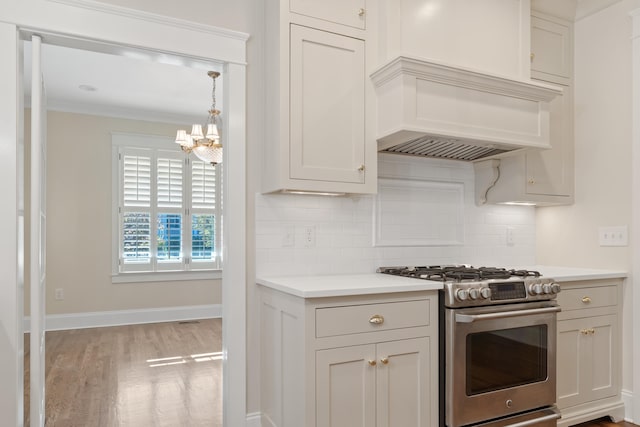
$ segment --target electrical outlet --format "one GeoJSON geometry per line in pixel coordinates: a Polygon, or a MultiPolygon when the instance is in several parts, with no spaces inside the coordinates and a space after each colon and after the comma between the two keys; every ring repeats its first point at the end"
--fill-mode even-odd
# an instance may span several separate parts
{"type": "Polygon", "coordinates": [[[304,247],[315,247],[316,241],[316,230],[315,226],[306,226],[304,228],[303,241],[304,247]]]}
{"type": "Polygon", "coordinates": [[[514,246],[515,244],[515,232],[513,227],[507,227],[506,230],[506,242],[507,246],[514,246]]]}
{"type": "Polygon", "coordinates": [[[63,288],[56,288],[55,291],[55,300],[64,300],[64,292],[63,288]]]}
{"type": "Polygon", "coordinates": [[[599,227],[598,234],[599,232],[599,246],[628,246],[628,231],[627,226],[611,226],[609,227],[599,227]]]}

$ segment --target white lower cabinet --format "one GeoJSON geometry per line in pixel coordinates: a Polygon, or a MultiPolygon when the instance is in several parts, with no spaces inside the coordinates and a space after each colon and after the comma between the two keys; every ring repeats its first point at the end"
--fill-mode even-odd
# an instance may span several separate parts
{"type": "Polygon", "coordinates": [[[620,296],[621,284],[619,280],[595,280],[561,283],[562,291],[557,298],[562,310],[558,315],[557,358],[557,404],[561,411],[562,418],[558,423],[558,427],[565,427],[609,415],[617,422],[624,417],[624,407],[621,396],[620,296]]]}
{"type": "Polygon", "coordinates": [[[436,427],[438,423],[438,380],[437,291],[426,291],[373,295],[303,299],[268,288],[262,288],[261,293],[261,349],[261,411],[264,425],[274,427],[436,427]]]}
{"type": "Polygon", "coordinates": [[[616,342],[617,324],[617,319],[615,315],[608,315],[561,321],[558,326],[558,345],[559,353],[563,355],[575,355],[575,357],[561,357],[558,362],[558,402],[561,407],[569,407],[617,395],[618,380],[614,369],[616,365],[612,357],[612,351],[616,342]]]}
{"type": "Polygon", "coordinates": [[[429,370],[431,355],[430,337],[420,338],[357,346],[323,350],[316,352],[316,419],[318,427],[362,427],[373,426],[382,427],[405,426],[425,427],[430,425],[429,413],[431,396],[429,386],[432,381],[429,370]]]}

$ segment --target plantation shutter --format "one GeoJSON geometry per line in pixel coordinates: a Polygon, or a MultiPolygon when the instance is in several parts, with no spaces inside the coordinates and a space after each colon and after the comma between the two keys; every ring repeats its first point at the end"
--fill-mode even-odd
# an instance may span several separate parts
{"type": "Polygon", "coordinates": [[[156,269],[159,271],[184,269],[183,261],[185,221],[183,206],[184,192],[183,188],[185,180],[183,174],[185,161],[184,154],[176,150],[170,151],[158,150],[156,164],[156,203],[157,209],[155,218],[156,222],[156,269]]]}
{"type": "Polygon", "coordinates": [[[190,269],[207,269],[217,267],[219,258],[219,202],[219,195],[217,189],[220,165],[214,167],[207,163],[194,159],[191,163],[191,204],[190,215],[191,225],[191,260],[190,269]]]}
{"type": "Polygon", "coordinates": [[[120,155],[121,163],[121,172],[122,192],[120,213],[121,247],[120,261],[122,271],[142,271],[149,270],[151,265],[151,206],[152,190],[151,186],[152,160],[150,153],[142,150],[131,150],[120,155]]]}

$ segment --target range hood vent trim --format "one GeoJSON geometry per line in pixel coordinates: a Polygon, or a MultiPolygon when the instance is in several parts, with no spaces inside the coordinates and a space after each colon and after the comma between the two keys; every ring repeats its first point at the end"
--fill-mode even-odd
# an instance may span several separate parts
{"type": "Polygon", "coordinates": [[[525,148],[550,148],[549,137],[549,102],[562,93],[562,89],[549,85],[527,81],[521,81],[420,59],[400,56],[374,72],[371,77],[378,94],[378,150],[383,152],[470,161],[496,156],[525,148]],[[434,100],[445,104],[441,110],[427,107],[428,112],[437,117],[426,117],[420,106],[433,104],[434,100]],[[483,123],[469,123],[468,118],[483,117],[483,123]]]}
{"type": "Polygon", "coordinates": [[[425,136],[408,141],[380,151],[384,153],[399,154],[450,159],[455,160],[472,161],[494,156],[509,152],[509,150],[496,148],[490,146],[476,145],[468,143],[462,143],[456,140],[440,139],[429,136],[425,136]]]}

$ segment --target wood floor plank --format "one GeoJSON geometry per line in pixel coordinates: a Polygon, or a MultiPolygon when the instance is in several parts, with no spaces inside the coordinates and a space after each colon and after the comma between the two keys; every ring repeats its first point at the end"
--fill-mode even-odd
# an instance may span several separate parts
{"type": "MultiPolygon", "coordinates": [[[[53,427],[112,427],[123,426],[196,427],[200,426],[217,427],[222,425],[221,319],[208,319],[195,322],[177,322],[46,332],[46,425],[53,427]]],[[[25,335],[25,426],[29,423],[28,387],[29,381],[29,337],[25,335]]]]}

